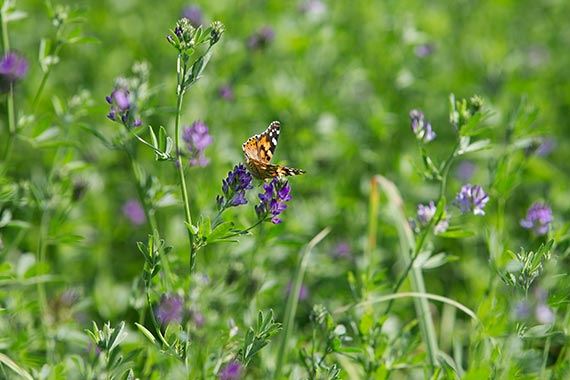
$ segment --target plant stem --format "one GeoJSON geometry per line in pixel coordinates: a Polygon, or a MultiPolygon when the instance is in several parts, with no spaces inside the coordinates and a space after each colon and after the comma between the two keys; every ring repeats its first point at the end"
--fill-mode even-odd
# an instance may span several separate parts
{"type": "Polygon", "coordinates": [[[181,58],[179,53],[178,58],[177,67],[183,72],[178,75],[176,114],[175,125],[175,145],[177,157],[176,161],[177,165],[181,193],[182,193],[185,215],[185,221],[190,247],[190,257],[189,262],[191,273],[195,264],[195,253],[193,241],[192,222],[191,213],[184,172],[184,168],[180,154],[180,138],[179,134],[181,113],[182,103],[185,90],[183,87],[183,82],[186,76],[186,72],[187,68],[185,62],[181,67],[181,58]]]}
{"type": "Polygon", "coordinates": [[[299,299],[299,294],[310,255],[314,247],[328,235],[331,229],[327,227],[317,234],[304,248],[301,253],[296,272],[287,301],[284,316],[283,332],[278,350],[276,366],[272,378],[275,379],[279,379],[285,356],[288,339],[292,333],[294,325],[294,319],[299,299]]]}
{"type": "MultiPolygon", "coordinates": [[[[393,290],[393,294],[397,292],[407,277],[418,255],[421,251],[427,237],[435,225],[436,219],[432,218],[421,235],[415,246],[414,252],[412,257],[404,272],[398,280],[393,290]]],[[[440,191],[438,201],[438,205],[445,197],[446,187],[449,170],[459,147],[459,142],[457,142],[449,156],[445,162],[441,171],[442,175],[440,186],[440,191]]],[[[386,313],[389,313],[393,303],[392,301],[388,304],[386,313]]]]}
{"type": "MultiPolygon", "coordinates": [[[[421,269],[413,266],[413,260],[421,250],[424,240],[419,244],[415,242],[414,236],[404,212],[402,208],[403,201],[395,185],[382,176],[378,175],[374,177],[386,194],[387,204],[392,207],[391,214],[393,217],[397,228],[401,247],[399,251],[402,260],[411,273],[411,287],[415,293],[426,294],[426,290],[421,269]]],[[[429,305],[425,297],[414,299],[415,308],[430,364],[432,369],[437,366],[438,345],[432,318],[429,309],[429,305]]],[[[433,217],[431,223],[435,222],[433,217]]]]}
{"type": "Polygon", "coordinates": [[[45,87],[48,78],[51,71],[50,69],[46,70],[43,75],[39,86],[34,97],[32,105],[32,112],[35,112],[38,103],[42,92],[45,87]]]}
{"type": "Polygon", "coordinates": [[[164,272],[164,276],[161,276],[165,288],[169,289],[171,282],[171,274],[168,261],[164,254],[164,251],[160,242],[160,237],[158,225],[154,211],[147,201],[142,183],[141,173],[131,152],[128,147],[124,147],[130,162],[132,171],[135,178],[135,181],[138,197],[143,209],[154,239],[158,247],[161,262],[164,272]]]}
{"type": "MultiPolygon", "coordinates": [[[[46,349],[47,363],[52,363],[54,360],[54,349],[55,343],[51,337],[47,320],[47,314],[48,308],[47,299],[44,282],[38,282],[37,287],[38,296],[40,311],[40,318],[46,341],[46,349]]],[[[40,266],[45,262],[46,248],[47,246],[46,241],[48,237],[48,233],[50,220],[49,210],[43,208],[38,237],[37,256],[37,262],[40,266]]],[[[45,207],[49,207],[46,204],[45,207]]]]}
{"type": "MultiPolygon", "coordinates": [[[[11,153],[13,142],[16,136],[17,131],[16,126],[15,114],[14,99],[14,94],[13,83],[9,83],[9,90],[7,96],[7,118],[8,128],[9,132],[6,141],[6,145],[5,149],[3,153],[2,159],[5,163],[7,161],[11,153]]],[[[10,45],[8,33],[8,28],[6,19],[4,14],[2,12],[1,16],[2,40],[3,42],[4,54],[7,54],[10,50],[10,45]]]]}
{"type": "Polygon", "coordinates": [[[366,253],[366,257],[367,277],[368,281],[370,281],[372,272],[373,262],[373,255],[376,248],[377,240],[377,220],[379,204],[379,199],[378,184],[374,178],[370,181],[369,212],[368,229],[368,241],[366,253]]]}

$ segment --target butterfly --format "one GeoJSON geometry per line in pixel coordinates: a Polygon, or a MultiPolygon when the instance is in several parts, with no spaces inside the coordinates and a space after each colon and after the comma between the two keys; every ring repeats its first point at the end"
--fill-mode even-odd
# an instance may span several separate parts
{"type": "Polygon", "coordinates": [[[253,176],[259,179],[263,179],[275,177],[299,175],[305,173],[304,170],[273,164],[270,163],[278,142],[280,131],[280,123],[274,120],[263,133],[250,137],[247,141],[243,143],[242,147],[245,157],[246,165],[253,176]]]}

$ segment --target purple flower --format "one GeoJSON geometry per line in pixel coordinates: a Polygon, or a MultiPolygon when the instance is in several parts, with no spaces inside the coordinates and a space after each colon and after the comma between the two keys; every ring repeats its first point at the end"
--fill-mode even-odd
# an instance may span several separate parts
{"type": "Polygon", "coordinates": [[[303,13],[311,17],[316,18],[326,13],[327,9],[326,5],[320,0],[306,0],[299,6],[299,10],[303,13]]]}
{"type": "MultiPolygon", "coordinates": [[[[419,226],[425,227],[429,224],[431,220],[434,216],[436,211],[436,207],[433,201],[430,201],[428,205],[418,204],[417,209],[417,219],[419,226]]],[[[448,229],[449,225],[448,219],[443,216],[435,226],[434,229],[434,234],[440,234],[444,232],[448,229]]]]}
{"type": "Polygon", "coordinates": [[[4,78],[11,82],[21,79],[26,75],[28,68],[28,63],[26,59],[18,54],[13,52],[8,52],[0,61],[0,75],[4,78]]]}
{"type": "Polygon", "coordinates": [[[271,215],[271,222],[275,224],[281,223],[281,220],[278,216],[288,207],[285,203],[292,199],[290,184],[286,181],[281,182],[279,179],[275,178],[272,181],[263,185],[264,192],[259,194],[260,203],[255,208],[257,214],[260,219],[264,219],[271,215]]]}
{"type": "Polygon", "coordinates": [[[26,59],[13,52],[8,52],[0,61],[0,90],[4,92],[8,91],[11,85],[12,85],[18,80],[22,79],[26,75],[28,68],[28,63],[26,59]]]}
{"type": "Polygon", "coordinates": [[[264,26],[249,37],[247,41],[247,47],[251,50],[261,50],[265,48],[273,41],[275,34],[272,28],[268,26],[264,26]]]}
{"type": "Polygon", "coordinates": [[[163,325],[167,325],[173,322],[180,323],[182,319],[183,307],[183,299],[181,296],[174,294],[171,295],[165,294],[161,298],[160,303],[156,311],[156,316],[159,322],[163,325]]]}
{"type": "Polygon", "coordinates": [[[350,246],[346,241],[342,241],[337,244],[334,248],[332,252],[333,259],[334,258],[338,259],[347,258],[351,258],[352,255],[351,252],[352,251],[350,246]]]}
{"type": "Polygon", "coordinates": [[[194,311],[192,314],[192,320],[194,324],[198,329],[204,326],[205,322],[205,318],[203,314],[202,313],[198,311],[194,311]]]}
{"type": "Polygon", "coordinates": [[[458,166],[456,170],[456,174],[457,178],[463,182],[467,182],[468,181],[472,178],[474,173],[476,169],[476,165],[473,162],[469,161],[462,161],[458,166]]]}
{"type": "MultiPolygon", "coordinates": [[[[302,284],[299,290],[298,298],[299,296],[299,301],[304,301],[308,299],[309,297],[309,289],[303,284],[302,284]]],[[[292,289],[293,283],[294,282],[290,281],[287,286],[286,291],[286,296],[290,295],[292,289]]]]}
{"type": "Polygon", "coordinates": [[[543,139],[541,144],[536,148],[535,154],[541,157],[544,157],[548,155],[553,151],[556,146],[556,140],[552,138],[547,138],[543,139]]]}
{"type": "Polygon", "coordinates": [[[188,19],[191,25],[196,28],[202,25],[203,23],[203,17],[201,9],[197,6],[196,5],[192,5],[185,8],[184,9],[182,13],[182,17],[188,19]]]}
{"type": "Polygon", "coordinates": [[[436,209],[435,205],[433,201],[430,201],[428,205],[418,204],[417,209],[417,219],[420,224],[424,226],[428,224],[435,214],[436,210],[436,209]]]}
{"type": "Polygon", "coordinates": [[[424,43],[416,46],[414,51],[416,56],[420,58],[424,58],[432,54],[435,50],[435,49],[434,45],[428,43],[424,43]]]}
{"type": "Polygon", "coordinates": [[[206,166],[210,161],[205,157],[205,152],[206,147],[212,144],[213,140],[209,133],[208,128],[204,122],[200,121],[195,121],[191,127],[186,127],[184,128],[182,137],[190,154],[190,166],[206,166]]]}
{"type": "Polygon", "coordinates": [[[146,218],[145,213],[143,208],[141,204],[137,200],[131,199],[124,204],[122,208],[123,215],[128,218],[132,224],[136,225],[140,225],[146,222],[146,218]]]}
{"type": "Polygon", "coordinates": [[[109,96],[106,96],[106,101],[110,106],[110,110],[107,116],[110,120],[121,123],[128,128],[142,126],[142,120],[135,115],[135,107],[128,89],[124,87],[116,87],[109,96]]]}
{"type": "Polygon", "coordinates": [[[230,207],[239,206],[248,203],[245,195],[246,191],[253,188],[253,177],[242,163],[235,166],[233,170],[229,172],[227,178],[222,181],[222,188],[223,196],[218,196],[217,199],[218,206],[220,210],[230,207]]]}
{"type": "Polygon", "coordinates": [[[243,370],[242,366],[237,360],[232,360],[222,368],[218,374],[219,380],[237,380],[241,379],[242,374],[243,370]]]}
{"type": "Polygon", "coordinates": [[[513,319],[518,320],[525,320],[529,318],[531,314],[531,307],[528,302],[524,301],[520,301],[515,304],[515,305],[512,312],[513,319]]]}
{"type": "Polygon", "coordinates": [[[455,204],[461,211],[463,213],[473,212],[474,215],[485,215],[484,208],[487,203],[489,198],[481,186],[467,184],[462,187],[460,191],[457,195],[455,199],[455,204]]]}
{"type": "Polygon", "coordinates": [[[234,100],[234,93],[232,87],[229,85],[225,85],[221,87],[220,87],[218,91],[218,93],[219,97],[227,101],[231,101],[234,100]]]}
{"type": "Polygon", "coordinates": [[[544,203],[536,202],[528,209],[526,217],[519,222],[521,226],[526,229],[532,230],[538,235],[544,235],[548,232],[553,219],[552,211],[550,207],[544,203]]]}
{"type": "Polygon", "coordinates": [[[535,317],[538,322],[542,324],[549,324],[554,322],[555,318],[555,316],[553,312],[547,305],[543,304],[538,304],[535,310],[535,317]]]}
{"type": "Polygon", "coordinates": [[[409,114],[411,128],[417,139],[425,143],[428,143],[436,138],[436,134],[433,130],[431,125],[425,118],[424,114],[420,111],[416,109],[412,109],[409,114]]]}

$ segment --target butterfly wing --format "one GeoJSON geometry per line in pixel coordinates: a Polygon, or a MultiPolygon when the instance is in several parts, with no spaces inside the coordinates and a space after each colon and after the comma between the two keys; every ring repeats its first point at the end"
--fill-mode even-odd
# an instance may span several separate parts
{"type": "Polygon", "coordinates": [[[274,120],[263,133],[250,137],[242,146],[243,151],[246,159],[246,165],[254,177],[261,179],[284,176],[291,176],[305,173],[303,170],[280,165],[270,164],[278,142],[280,131],[280,123],[274,120]]]}
{"type": "Polygon", "coordinates": [[[285,166],[267,163],[255,159],[246,160],[246,165],[253,176],[259,179],[264,179],[276,177],[289,176],[299,175],[305,173],[305,171],[301,169],[287,167],[285,166]]]}
{"type": "Polygon", "coordinates": [[[280,131],[280,123],[277,121],[273,121],[263,133],[250,137],[242,146],[242,148],[246,157],[246,160],[251,159],[260,161],[268,164],[271,160],[275,151],[278,142],[280,131]]]}

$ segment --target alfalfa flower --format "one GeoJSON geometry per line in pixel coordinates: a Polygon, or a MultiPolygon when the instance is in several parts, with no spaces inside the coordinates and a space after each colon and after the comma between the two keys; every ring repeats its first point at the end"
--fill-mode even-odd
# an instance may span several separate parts
{"type": "Polygon", "coordinates": [[[281,219],[278,217],[287,207],[286,202],[292,199],[291,192],[291,188],[288,181],[282,181],[275,177],[272,181],[263,185],[264,192],[259,194],[260,203],[255,207],[256,213],[259,219],[264,219],[270,217],[272,223],[277,224],[281,223],[281,219]]]}
{"type": "Polygon", "coordinates": [[[247,47],[253,51],[257,50],[261,50],[265,48],[271,44],[275,37],[275,33],[273,29],[268,26],[264,26],[249,37],[247,41],[247,47]]]}
{"type": "Polygon", "coordinates": [[[199,27],[199,26],[203,25],[203,15],[201,9],[196,5],[192,5],[183,9],[182,16],[187,19],[188,19],[191,25],[195,28],[199,27]]]}
{"type": "MultiPolygon", "coordinates": [[[[420,227],[424,227],[427,226],[435,215],[436,211],[436,207],[433,201],[431,201],[426,205],[418,204],[417,209],[417,216],[416,218],[420,227]]],[[[437,223],[434,228],[434,234],[440,234],[444,232],[448,229],[449,225],[449,221],[446,217],[442,217],[437,223]]]]}
{"type": "Polygon", "coordinates": [[[436,138],[436,134],[433,130],[431,125],[425,118],[424,113],[416,109],[412,109],[409,114],[410,120],[410,126],[417,139],[425,143],[428,143],[436,138]]]}
{"type": "Polygon", "coordinates": [[[544,203],[536,202],[528,209],[526,217],[520,221],[520,224],[523,228],[531,230],[538,235],[544,235],[548,232],[553,219],[552,211],[550,207],[544,203]]]}
{"type": "Polygon", "coordinates": [[[14,52],[8,52],[0,61],[0,88],[3,92],[7,92],[11,86],[17,81],[22,79],[26,74],[28,70],[28,64],[27,60],[23,57],[14,52]]]}
{"type": "Polygon", "coordinates": [[[252,176],[243,164],[237,164],[232,171],[228,172],[228,176],[222,182],[222,189],[223,195],[217,197],[217,201],[219,209],[222,210],[229,207],[233,207],[245,204],[247,203],[246,194],[246,190],[253,189],[253,178],[252,176]]]}
{"type": "Polygon", "coordinates": [[[218,93],[219,97],[227,101],[233,101],[234,99],[234,93],[233,89],[231,85],[227,84],[222,86],[218,89],[218,93]]]}
{"type": "Polygon", "coordinates": [[[142,122],[140,118],[136,116],[135,112],[136,108],[129,91],[126,86],[121,85],[117,85],[110,95],[106,96],[106,102],[111,106],[106,118],[124,125],[124,126],[128,128],[141,126],[142,122]]]}
{"type": "Polygon", "coordinates": [[[465,184],[461,189],[457,195],[455,199],[455,203],[462,213],[466,213],[473,212],[474,215],[485,215],[484,209],[490,197],[486,193],[481,186],[477,185],[465,184]]]}
{"type": "Polygon", "coordinates": [[[236,360],[232,360],[222,368],[218,374],[219,380],[237,380],[241,379],[242,375],[243,369],[242,365],[236,360]]]}
{"type": "Polygon", "coordinates": [[[182,138],[185,143],[190,155],[190,166],[206,166],[209,162],[205,155],[205,150],[213,141],[213,140],[205,123],[201,121],[195,121],[191,127],[185,127],[183,131],[182,138]]]}
{"type": "Polygon", "coordinates": [[[132,224],[136,225],[140,225],[145,223],[146,219],[144,210],[142,206],[138,201],[134,199],[130,199],[123,205],[122,210],[123,214],[132,224]]]}
{"type": "Polygon", "coordinates": [[[182,321],[184,301],[182,297],[176,294],[164,294],[161,298],[159,305],[156,311],[156,316],[159,322],[164,326],[174,322],[180,323],[182,321]]]}

